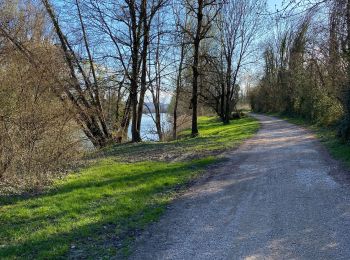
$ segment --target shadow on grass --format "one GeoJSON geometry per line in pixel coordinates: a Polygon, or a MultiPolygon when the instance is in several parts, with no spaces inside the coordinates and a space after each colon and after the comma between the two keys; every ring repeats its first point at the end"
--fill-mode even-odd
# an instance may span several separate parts
{"type": "MultiPolygon", "coordinates": [[[[163,211],[167,202],[158,202],[133,212],[134,215],[132,219],[130,215],[126,213],[122,215],[115,213],[102,218],[100,220],[77,226],[68,231],[60,233],[58,232],[31,238],[7,245],[3,244],[0,250],[0,255],[2,259],[15,259],[20,258],[31,259],[61,259],[67,257],[71,251],[79,258],[109,256],[106,252],[117,253],[117,250],[127,246],[122,239],[130,233],[137,226],[141,228],[151,221],[155,221],[163,211]],[[129,221],[122,221],[116,223],[116,219],[120,220],[122,218],[129,221]],[[109,229],[102,229],[107,225],[109,229]],[[130,221],[135,224],[130,226],[130,221]],[[91,242],[87,247],[86,242],[91,242]],[[121,224],[127,224],[121,228],[121,224]]],[[[5,233],[5,230],[0,233],[5,233]]]]}
{"type": "Polygon", "coordinates": [[[76,258],[84,258],[88,256],[92,258],[113,256],[122,249],[128,249],[128,238],[151,222],[156,220],[164,210],[164,206],[173,198],[175,190],[185,184],[202,169],[216,160],[212,158],[190,160],[168,163],[173,159],[187,153],[191,153],[201,158],[209,154],[206,152],[221,151],[236,146],[238,142],[252,136],[258,130],[258,124],[255,119],[245,118],[224,126],[216,118],[201,118],[200,123],[200,136],[196,138],[188,138],[189,131],[184,131],[180,140],[164,143],[154,143],[124,144],[108,148],[97,154],[96,159],[100,159],[97,164],[90,166],[76,174],[72,174],[63,180],[58,180],[47,193],[33,197],[28,196],[6,197],[0,197],[0,258],[30,258],[41,259],[64,258],[68,256],[76,258]],[[164,155],[168,156],[169,160],[164,159],[164,155]],[[126,163],[130,159],[133,163],[126,163]]]}
{"type": "Polygon", "coordinates": [[[0,242],[0,258],[16,258],[20,257],[45,258],[53,258],[66,257],[71,251],[80,257],[89,256],[102,256],[108,252],[113,255],[117,248],[123,248],[123,238],[137,229],[142,228],[148,223],[156,220],[163,211],[165,206],[171,198],[171,191],[185,183],[198,172],[198,170],[213,162],[213,158],[199,161],[183,163],[140,163],[134,164],[131,171],[130,164],[105,162],[92,168],[79,175],[70,177],[62,183],[58,183],[52,191],[34,198],[26,198],[20,199],[0,208],[1,219],[0,242]]]}

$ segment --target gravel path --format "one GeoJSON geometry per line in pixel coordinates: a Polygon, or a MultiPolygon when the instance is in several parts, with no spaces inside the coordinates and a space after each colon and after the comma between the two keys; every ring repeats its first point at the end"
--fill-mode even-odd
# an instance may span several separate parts
{"type": "Polygon", "coordinates": [[[228,160],[211,169],[210,177],[204,178],[197,183],[187,192],[172,204],[160,221],[152,225],[136,242],[136,248],[131,258],[140,260],[171,259],[245,259],[249,260],[268,259],[350,259],[350,187],[344,178],[347,174],[337,162],[331,159],[319,143],[307,130],[272,117],[253,115],[260,120],[262,127],[255,137],[247,141],[238,149],[228,154],[228,160]]]}

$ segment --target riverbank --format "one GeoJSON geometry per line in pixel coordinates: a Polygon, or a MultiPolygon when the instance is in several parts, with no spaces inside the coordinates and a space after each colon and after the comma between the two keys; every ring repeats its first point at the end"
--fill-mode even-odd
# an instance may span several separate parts
{"type": "Polygon", "coordinates": [[[255,134],[259,127],[259,123],[254,119],[249,117],[234,121],[229,125],[223,125],[216,118],[202,117],[199,122],[200,136],[196,138],[189,138],[189,130],[182,132],[182,139],[171,142],[149,142],[137,144],[124,144],[105,149],[93,155],[90,160],[90,166],[55,182],[53,186],[45,193],[34,197],[1,197],[0,202],[0,258],[31,258],[40,259],[69,257],[74,258],[107,258],[118,255],[122,256],[128,254],[135,236],[150,223],[156,221],[179,191],[183,190],[189,182],[201,174],[207,166],[212,165],[219,159],[219,155],[229,149],[233,149],[245,140],[255,134]]]}

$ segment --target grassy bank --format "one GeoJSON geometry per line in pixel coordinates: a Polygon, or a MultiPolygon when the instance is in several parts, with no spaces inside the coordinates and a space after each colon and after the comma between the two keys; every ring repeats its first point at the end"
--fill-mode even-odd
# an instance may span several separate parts
{"type": "Polygon", "coordinates": [[[235,121],[225,127],[214,118],[201,118],[199,128],[201,133],[200,137],[192,139],[187,137],[190,131],[183,131],[181,140],[164,143],[150,143],[128,144],[112,147],[102,151],[93,156],[93,164],[77,173],[69,174],[66,178],[56,181],[50,189],[43,194],[29,197],[0,197],[0,259],[26,258],[43,259],[53,259],[69,257],[84,258],[88,256],[92,259],[128,254],[131,242],[135,235],[148,224],[157,220],[164,211],[166,206],[174,197],[179,189],[183,188],[191,180],[200,174],[206,166],[215,163],[218,154],[239,144],[245,139],[250,137],[258,130],[258,122],[251,118],[246,118],[235,121]]]}
{"type": "Polygon", "coordinates": [[[336,135],[337,131],[335,127],[324,127],[317,124],[311,122],[302,118],[294,117],[276,113],[270,113],[269,115],[275,116],[285,120],[292,123],[303,126],[311,130],[325,146],[329,152],[334,158],[339,160],[349,167],[350,167],[350,143],[346,143],[340,140],[336,135]]]}

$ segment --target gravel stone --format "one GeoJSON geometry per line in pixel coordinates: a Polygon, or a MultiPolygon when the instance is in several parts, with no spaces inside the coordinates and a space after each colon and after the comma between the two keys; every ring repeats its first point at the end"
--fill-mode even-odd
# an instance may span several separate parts
{"type": "Polygon", "coordinates": [[[157,223],[152,224],[137,240],[134,251],[130,258],[139,260],[172,259],[245,259],[249,260],[266,259],[350,259],[350,197],[349,174],[340,164],[331,158],[316,138],[307,130],[276,118],[260,115],[252,115],[260,120],[262,127],[255,137],[247,141],[236,150],[225,154],[228,159],[209,169],[207,175],[194,184],[190,189],[176,200],[157,223]]]}

